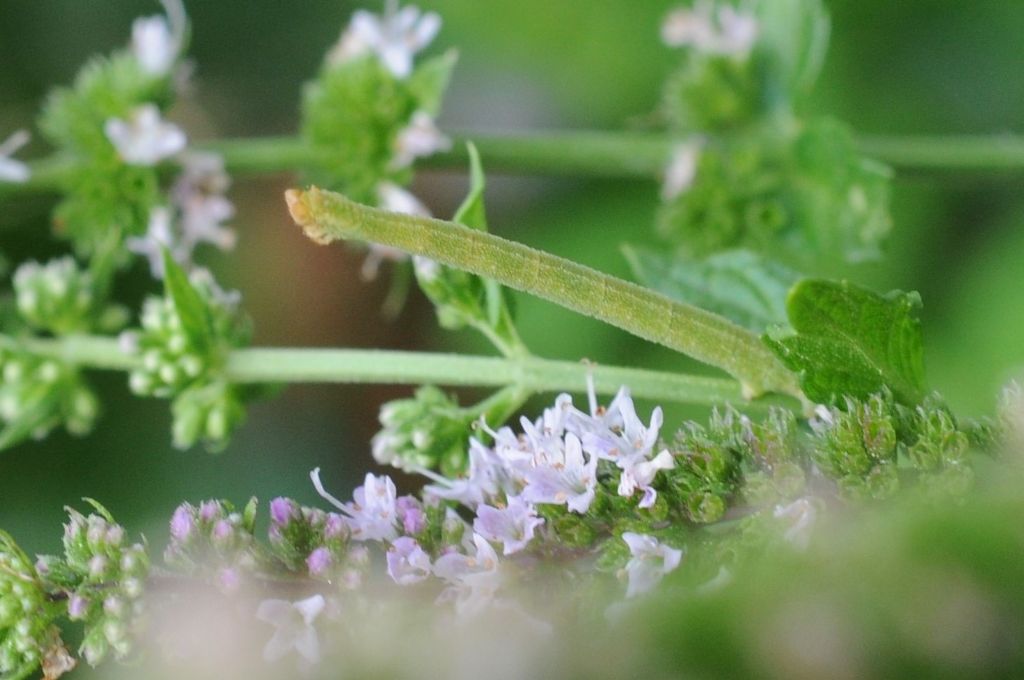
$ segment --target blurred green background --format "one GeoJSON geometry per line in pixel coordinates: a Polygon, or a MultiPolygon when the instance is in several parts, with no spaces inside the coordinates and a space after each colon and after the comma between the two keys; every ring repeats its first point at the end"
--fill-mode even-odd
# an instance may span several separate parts
{"type": "MultiPolygon", "coordinates": [[[[59,434],[0,455],[0,523],[31,552],[57,549],[64,506],[88,495],[101,500],[130,527],[162,545],[170,512],[183,499],[291,496],[314,503],[307,470],[322,465],[328,486],[344,497],[372,464],[368,451],[379,403],[412,391],[390,387],[298,386],[251,408],[248,422],[221,456],[171,450],[167,402],[131,398],[123,374],[95,375],[106,412],[93,436],[79,440],[59,434]]],[[[433,50],[457,46],[462,54],[440,123],[451,128],[618,128],[641,123],[657,104],[661,81],[678,59],[657,40],[660,19],[673,3],[660,0],[424,0],[419,6],[441,12],[446,24],[433,50]]],[[[895,229],[886,261],[841,273],[880,289],[916,289],[922,293],[930,380],[964,414],[990,413],[1000,386],[1024,365],[1024,307],[1018,286],[1024,275],[1024,204],[1019,175],[984,178],[948,175],[897,176],[893,193],[895,229]]],[[[816,107],[870,133],[995,133],[1013,131],[1024,117],[1023,51],[1024,3],[1001,0],[849,0],[828,2],[833,16],[833,44],[817,92],[816,107]]],[[[387,290],[386,277],[368,285],[359,279],[360,254],[341,248],[317,248],[287,218],[281,194],[296,178],[282,176],[238,180],[233,189],[240,243],[232,255],[202,254],[225,285],[242,290],[261,345],[327,346],[486,350],[474,337],[439,332],[428,304],[414,294],[398,319],[388,321],[378,312],[387,290]]],[[[299,92],[358,4],[346,1],[194,0],[187,5],[193,22],[194,90],[171,114],[196,139],[293,133],[297,129],[299,92]]],[[[487,194],[492,230],[619,275],[629,275],[619,245],[650,238],[658,193],[654,182],[493,177],[487,194]]],[[[69,82],[87,56],[126,44],[132,19],[160,11],[151,0],[0,0],[0,135],[31,124],[49,87],[69,82]]],[[[522,333],[536,352],[552,357],[684,368],[678,357],[545,303],[518,296],[522,333]]],[[[64,250],[49,234],[47,198],[7,200],[0,214],[0,247],[14,262],[26,257],[45,259],[64,250]]],[[[466,188],[463,172],[422,172],[415,188],[437,215],[450,216],[466,188]]],[[[121,281],[121,298],[135,302],[154,285],[140,266],[121,281]]],[[[699,412],[670,407],[667,423],[699,412]]],[[[35,142],[28,155],[46,153],[44,144],[35,142]]]]}

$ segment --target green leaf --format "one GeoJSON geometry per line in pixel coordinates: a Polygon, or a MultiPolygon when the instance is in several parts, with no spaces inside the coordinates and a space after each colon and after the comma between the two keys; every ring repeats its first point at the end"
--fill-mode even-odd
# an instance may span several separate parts
{"type": "Polygon", "coordinates": [[[452,221],[480,231],[487,231],[487,222],[484,201],[484,194],[486,186],[486,181],[478,151],[472,141],[466,144],[470,162],[470,191],[456,212],[452,221]]]}
{"type": "Polygon", "coordinates": [[[258,502],[258,498],[254,496],[250,498],[245,507],[242,514],[243,521],[242,525],[245,531],[251,534],[255,534],[255,524],[257,516],[258,502]]]}
{"type": "Polygon", "coordinates": [[[786,305],[791,329],[773,329],[763,338],[787,367],[800,374],[803,389],[808,398],[825,404],[846,395],[863,400],[887,387],[901,403],[912,405],[920,402],[924,392],[922,335],[917,313],[921,303],[918,293],[894,291],[884,296],[846,282],[807,279],[800,282],[790,291],[786,305]]]}
{"type": "Polygon", "coordinates": [[[212,340],[213,334],[207,306],[202,298],[192,285],[184,271],[164,248],[163,255],[165,274],[165,293],[173,302],[178,315],[181,319],[182,329],[191,341],[200,349],[206,349],[212,340]]]}
{"type": "Polygon", "coordinates": [[[436,117],[440,110],[444,95],[450,80],[452,71],[458,59],[458,50],[451,49],[441,55],[425,61],[417,67],[406,83],[409,91],[417,101],[419,108],[436,117]]]}
{"type": "Polygon", "coordinates": [[[775,86],[784,90],[787,97],[798,102],[801,97],[809,93],[823,66],[830,38],[830,19],[822,0],[773,0],[759,4],[758,15],[760,32],[759,47],[762,57],[769,61],[775,86]]]}
{"type": "Polygon", "coordinates": [[[755,253],[744,250],[727,251],[701,259],[687,259],[668,255],[648,249],[627,247],[623,250],[635,276],[640,283],[678,301],[685,302],[719,314],[749,329],[760,332],[772,325],[786,323],[786,293],[799,278],[797,272],[755,253]]]}

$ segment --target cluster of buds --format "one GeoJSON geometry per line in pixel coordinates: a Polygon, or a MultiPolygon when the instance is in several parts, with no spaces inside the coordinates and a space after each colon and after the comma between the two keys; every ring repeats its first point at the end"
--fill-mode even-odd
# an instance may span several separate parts
{"type": "Polygon", "coordinates": [[[0,419],[5,425],[0,435],[0,449],[12,446],[29,437],[43,438],[55,427],[61,424],[72,434],[81,435],[90,432],[99,410],[98,399],[84,383],[75,369],[53,359],[43,358],[13,346],[0,346],[0,374],[4,378],[0,387],[0,419]]]}
{"type": "Polygon", "coordinates": [[[270,502],[270,516],[269,541],[274,556],[290,571],[304,573],[315,579],[339,584],[343,589],[354,589],[361,585],[370,555],[365,546],[351,543],[351,525],[342,515],[313,508],[301,506],[292,499],[278,497],[270,502]]]}
{"type": "Polygon", "coordinates": [[[845,400],[843,409],[819,407],[811,425],[817,440],[814,455],[816,463],[836,480],[842,490],[854,498],[886,498],[899,489],[897,467],[898,443],[896,422],[893,416],[891,401],[886,395],[877,394],[862,402],[849,399],[845,400]]]}
{"type": "Polygon", "coordinates": [[[203,348],[196,346],[187,333],[173,299],[168,297],[158,298],[152,297],[145,300],[140,319],[143,332],[124,336],[130,349],[141,354],[142,366],[131,373],[129,383],[133,392],[140,395],[164,397],[175,395],[201,378],[208,369],[208,359],[203,348]]]}
{"type": "Polygon", "coordinates": [[[164,554],[164,560],[168,565],[191,575],[209,577],[222,591],[233,592],[241,586],[243,575],[255,569],[257,562],[254,546],[254,531],[256,500],[252,498],[240,513],[229,501],[206,500],[197,506],[184,502],[175,510],[170,521],[170,539],[164,554]]]}
{"type": "Polygon", "coordinates": [[[18,310],[22,318],[35,329],[52,332],[57,335],[91,330],[94,307],[93,281],[89,272],[80,270],[72,256],[67,256],[45,263],[27,262],[18,267],[13,278],[13,283],[18,310]]]}
{"type": "Polygon", "coordinates": [[[48,580],[61,587],[67,594],[67,615],[69,619],[84,621],[85,633],[81,648],[83,656],[92,665],[99,664],[110,652],[118,659],[124,659],[130,651],[134,623],[141,613],[141,599],[150,561],[141,543],[128,544],[123,526],[117,525],[105,509],[94,503],[97,512],[86,516],[69,508],[69,521],[65,526],[63,542],[64,558],[40,557],[39,568],[48,580]]]}
{"type": "Polygon", "coordinates": [[[244,420],[245,413],[241,391],[217,375],[229,349],[249,343],[250,327],[237,308],[239,299],[238,293],[224,293],[206,270],[195,270],[189,278],[174,261],[170,254],[164,251],[165,282],[166,294],[161,298],[150,298],[145,302],[141,318],[141,330],[121,335],[127,350],[141,356],[141,366],[130,375],[130,388],[137,394],[173,398],[173,432],[175,446],[186,449],[201,439],[213,450],[223,446],[231,432],[244,420]]]}
{"type": "Polygon", "coordinates": [[[372,439],[372,452],[376,462],[407,470],[421,468],[440,469],[443,474],[454,476],[464,470],[466,459],[467,432],[476,415],[470,411],[460,408],[453,398],[434,386],[425,386],[416,390],[412,398],[388,402],[380,410],[379,418],[382,428],[372,439]]]}
{"type": "Polygon", "coordinates": [[[50,643],[52,621],[57,610],[47,599],[35,569],[26,556],[6,533],[0,532],[0,674],[4,677],[25,677],[42,662],[50,643]]]}

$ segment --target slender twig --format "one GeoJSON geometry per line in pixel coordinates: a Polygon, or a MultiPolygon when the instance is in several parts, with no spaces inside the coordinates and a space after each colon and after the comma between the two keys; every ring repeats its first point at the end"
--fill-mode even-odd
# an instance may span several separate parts
{"type": "MultiPolygon", "coordinates": [[[[515,359],[436,353],[381,350],[290,348],[249,348],[234,350],[228,355],[224,370],[225,378],[236,383],[365,383],[415,385],[427,383],[452,386],[502,387],[513,385],[533,393],[566,391],[581,392],[585,390],[588,376],[592,373],[598,393],[610,395],[626,384],[637,398],[708,405],[744,402],[739,384],[728,379],[528,357],[515,359]]],[[[0,336],[0,342],[17,343],[37,355],[51,357],[84,368],[127,371],[142,365],[139,357],[124,351],[115,339],[95,336],[71,336],[55,339],[47,338],[13,339],[0,336]]]]}
{"type": "MultiPolygon", "coordinates": [[[[422,161],[425,166],[441,168],[464,168],[466,161],[465,141],[473,141],[491,169],[510,173],[628,178],[658,177],[663,172],[673,144],[671,139],[661,134],[612,131],[525,131],[462,130],[451,133],[454,142],[450,151],[438,154],[422,161]]],[[[939,135],[933,136],[859,135],[856,141],[861,153],[906,172],[964,172],[991,173],[1024,172],[1024,135],[939,135]]],[[[315,168],[331,161],[330,155],[309,145],[297,135],[276,137],[227,139],[197,143],[197,148],[219,152],[224,156],[227,169],[238,176],[291,172],[315,168]]],[[[0,195],[24,192],[47,192],[57,190],[74,167],[73,159],[55,156],[30,162],[32,177],[23,184],[0,183],[0,195]]]]}

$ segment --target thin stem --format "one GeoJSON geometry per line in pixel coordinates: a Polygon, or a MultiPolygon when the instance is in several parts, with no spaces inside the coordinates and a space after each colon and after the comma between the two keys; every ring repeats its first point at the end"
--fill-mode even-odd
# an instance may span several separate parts
{"type": "MultiPolygon", "coordinates": [[[[593,374],[597,391],[605,395],[613,394],[623,385],[629,386],[634,396],[645,399],[709,405],[743,402],[739,384],[732,380],[630,368],[594,365],[529,357],[512,359],[437,353],[377,350],[294,348],[249,348],[231,351],[225,366],[225,378],[236,383],[363,383],[416,385],[428,383],[451,386],[501,387],[516,386],[531,393],[564,391],[584,392],[588,375],[593,374]]],[[[115,339],[95,336],[70,336],[56,339],[20,339],[16,342],[37,355],[50,357],[85,368],[126,371],[141,366],[139,357],[125,352],[115,339]]],[[[0,344],[14,344],[13,340],[0,335],[0,344]]]]}
{"type": "Polygon", "coordinates": [[[784,368],[759,337],[722,317],[690,305],[680,303],[635,284],[612,277],[574,262],[483,232],[450,222],[388,212],[354,203],[342,195],[313,188],[306,192],[288,191],[286,196],[292,216],[311,238],[322,243],[351,238],[380,243],[430,258],[456,268],[493,279],[509,287],[542,297],[565,307],[606,322],[648,340],[662,344],[730,373],[742,383],[746,394],[754,396],[773,391],[798,396],[795,376],[784,368]]]}
{"type": "MultiPolygon", "coordinates": [[[[467,160],[464,142],[473,140],[491,169],[512,173],[627,178],[657,177],[663,172],[673,143],[665,135],[610,131],[543,131],[539,132],[465,130],[454,132],[452,149],[423,160],[424,167],[464,168],[467,160]]],[[[892,166],[899,172],[1024,172],[1024,136],[995,135],[929,136],[859,135],[856,142],[862,153],[892,166]]],[[[299,171],[317,167],[329,161],[329,154],[308,145],[299,136],[227,139],[197,143],[196,148],[223,153],[228,171],[239,176],[299,171]]],[[[56,155],[30,163],[32,174],[28,182],[17,184],[0,182],[0,195],[55,191],[74,168],[73,159],[56,155]]]]}

